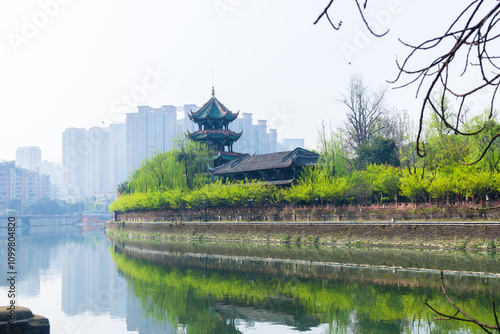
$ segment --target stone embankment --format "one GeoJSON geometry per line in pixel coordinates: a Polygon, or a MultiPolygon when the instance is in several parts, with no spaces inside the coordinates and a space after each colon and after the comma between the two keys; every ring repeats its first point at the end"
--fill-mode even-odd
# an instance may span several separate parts
{"type": "Polygon", "coordinates": [[[174,239],[261,242],[327,244],[380,245],[396,246],[453,248],[466,249],[489,249],[493,250],[500,247],[500,223],[488,222],[490,223],[438,222],[429,223],[423,222],[325,222],[199,222],[136,222],[122,221],[108,222],[106,228],[108,233],[121,238],[159,238],[174,239]]]}

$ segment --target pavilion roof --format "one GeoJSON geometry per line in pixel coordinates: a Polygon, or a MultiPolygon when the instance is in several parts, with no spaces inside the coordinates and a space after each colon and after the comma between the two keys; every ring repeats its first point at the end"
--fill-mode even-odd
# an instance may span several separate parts
{"type": "Polygon", "coordinates": [[[215,175],[221,175],[256,171],[274,169],[280,169],[294,166],[298,166],[302,167],[310,165],[315,165],[321,155],[301,148],[297,148],[292,151],[289,151],[273,153],[257,155],[252,155],[246,154],[235,160],[214,168],[211,172],[215,175]]]}
{"type": "Polygon", "coordinates": [[[189,112],[188,116],[192,121],[197,122],[202,121],[207,119],[214,120],[225,120],[231,122],[239,116],[239,110],[237,113],[233,113],[227,108],[216,98],[213,89],[212,91],[212,96],[200,109],[195,112],[189,112]]]}
{"type": "Polygon", "coordinates": [[[224,140],[235,141],[241,137],[242,133],[243,132],[237,133],[230,130],[199,130],[190,134],[188,130],[189,137],[193,140],[224,140]]]}

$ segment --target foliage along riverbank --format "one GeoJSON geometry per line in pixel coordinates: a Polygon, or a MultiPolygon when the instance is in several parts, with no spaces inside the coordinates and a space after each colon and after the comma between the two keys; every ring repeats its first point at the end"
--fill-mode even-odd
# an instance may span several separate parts
{"type": "Polygon", "coordinates": [[[145,192],[135,192],[121,195],[110,207],[110,211],[119,211],[123,212],[174,209],[199,209],[207,207],[217,208],[236,207],[254,205],[284,203],[292,206],[312,204],[330,204],[334,206],[349,204],[362,205],[394,202],[398,195],[403,197],[398,199],[411,199],[413,204],[420,200],[449,203],[456,201],[465,201],[465,197],[472,198],[476,206],[482,207],[486,198],[490,199],[498,197],[500,189],[500,174],[481,171],[465,166],[456,167],[451,175],[438,174],[421,178],[421,174],[411,174],[395,167],[384,165],[372,165],[363,171],[356,171],[345,177],[325,177],[320,170],[309,169],[304,172],[300,180],[289,188],[281,188],[261,182],[237,181],[233,182],[218,180],[195,189],[181,188],[167,189],[163,191],[153,189],[145,192]]]}

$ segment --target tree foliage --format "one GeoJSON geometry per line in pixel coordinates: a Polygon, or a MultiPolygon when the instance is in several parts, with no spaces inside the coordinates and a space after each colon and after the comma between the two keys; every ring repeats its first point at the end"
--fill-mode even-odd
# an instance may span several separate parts
{"type": "MultiPolygon", "coordinates": [[[[469,109],[469,101],[476,99],[484,100],[485,95],[489,102],[487,120],[494,119],[494,102],[500,83],[500,75],[497,71],[500,67],[499,40],[500,29],[499,25],[500,5],[496,0],[472,0],[456,17],[442,18],[450,24],[446,30],[437,32],[435,36],[413,45],[401,41],[410,50],[403,61],[396,61],[399,72],[393,83],[398,83],[400,87],[416,85],[417,95],[422,90],[424,95],[421,108],[416,142],[416,154],[421,157],[425,157],[428,151],[424,143],[425,115],[429,112],[440,120],[444,127],[452,131],[458,136],[468,137],[481,136],[487,141],[477,146],[479,153],[477,158],[467,164],[474,164],[482,160],[493,146],[498,145],[500,131],[496,130],[485,136],[489,128],[484,127],[469,131],[461,127],[461,121],[464,115],[469,109]],[[459,102],[459,107],[456,113],[446,113],[448,97],[459,102]],[[440,90],[440,97],[436,100],[434,92],[440,90]]],[[[381,34],[374,33],[366,19],[369,1],[353,0],[366,27],[374,36],[383,37],[388,31],[381,34]]],[[[340,29],[341,21],[335,25],[329,14],[335,3],[331,0],[313,24],[317,24],[324,16],[335,30],[340,29]]],[[[480,110],[472,110],[476,113],[480,110]]]]}
{"type": "Polygon", "coordinates": [[[118,190],[119,194],[125,194],[137,192],[162,192],[171,189],[184,188],[193,189],[207,182],[208,167],[212,162],[212,154],[204,144],[194,142],[184,138],[176,143],[176,148],[170,151],[157,154],[149,159],[145,159],[141,167],[135,170],[133,174],[128,181],[119,185],[118,190]]]}

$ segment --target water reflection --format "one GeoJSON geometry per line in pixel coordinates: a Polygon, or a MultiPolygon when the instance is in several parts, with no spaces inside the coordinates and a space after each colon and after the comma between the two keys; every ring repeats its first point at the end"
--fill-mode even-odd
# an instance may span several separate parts
{"type": "MultiPolygon", "coordinates": [[[[112,256],[119,270],[128,277],[134,293],[141,300],[146,316],[160,323],[166,321],[191,333],[224,333],[239,332],[238,324],[245,324],[246,328],[257,322],[286,325],[298,332],[321,328],[325,332],[375,333],[408,332],[481,332],[473,327],[459,323],[435,321],[433,313],[422,303],[425,299],[437,308],[450,311],[450,307],[439,292],[439,277],[436,271],[425,270],[412,260],[418,270],[385,269],[377,258],[361,263],[355,261],[369,260],[364,252],[378,253],[376,249],[301,248],[289,249],[277,246],[251,246],[168,242],[160,244],[117,241],[114,245],[112,256]],[[314,262],[303,259],[312,254],[319,258],[314,262]],[[340,265],[342,258],[352,260],[348,266],[340,265]],[[264,253],[268,257],[255,257],[264,253]],[[294,259],[282,255],[295,255],[294,259]]],[[[458,303],[475,314],[483,315],[483,320],[493,323],[490,307],[490,297],[500,291],[498,279],[491,270],[489,275],[447,275],[447,283],[458,303]]],[[[448,254],[473,272],[485,267],[498,270],[497,257],[479,253],[455,253],[448,254]],[[486,257],[486,264],[477,262],[478,258],[486,257]]],[[[389,257],[396,261],[398,253],[409,254],[416,251],[386,249],[385,263],[389,257]]],[[[435,258],[425,251],[429,262],[440,262],[446,255],[441,252],[434,252],[435,258]]],[[[399,262],[408,260],[403,255],[399,262]]]]}
{"type": "MultiPolygon", "coordinates": [[[[32,226],[29,231],[19,233],[17,241],[18,302],[49,318],[52,333],[253,333],[259,332],[288,333],[307,331],[314,333],[378,333],[481,332],[471,326],[450,322],[438,322],[423,303],[424,298],[439,309],[450,310],[439,291],[438,273],[434,270],[442,266],[457,271],[468,271],[466,275],[448,274],[447,283],[455,299],[474,314],[484,315],[481,320],[493,322],[489,305],[491,296],[498,295],[500,267],[498,253],[415,250],[400,250],[376,248],[292,246],[216,243],[130,241],[108,240],[102,230],[93,230],[72,224],[52,228],[32,226]]],[[[0,305],[6,301],[7,289],[6,262],[0,263],[0,305]]],[[[0,238],[0,258],[6,258],[5,238],[0,238]]]]}

